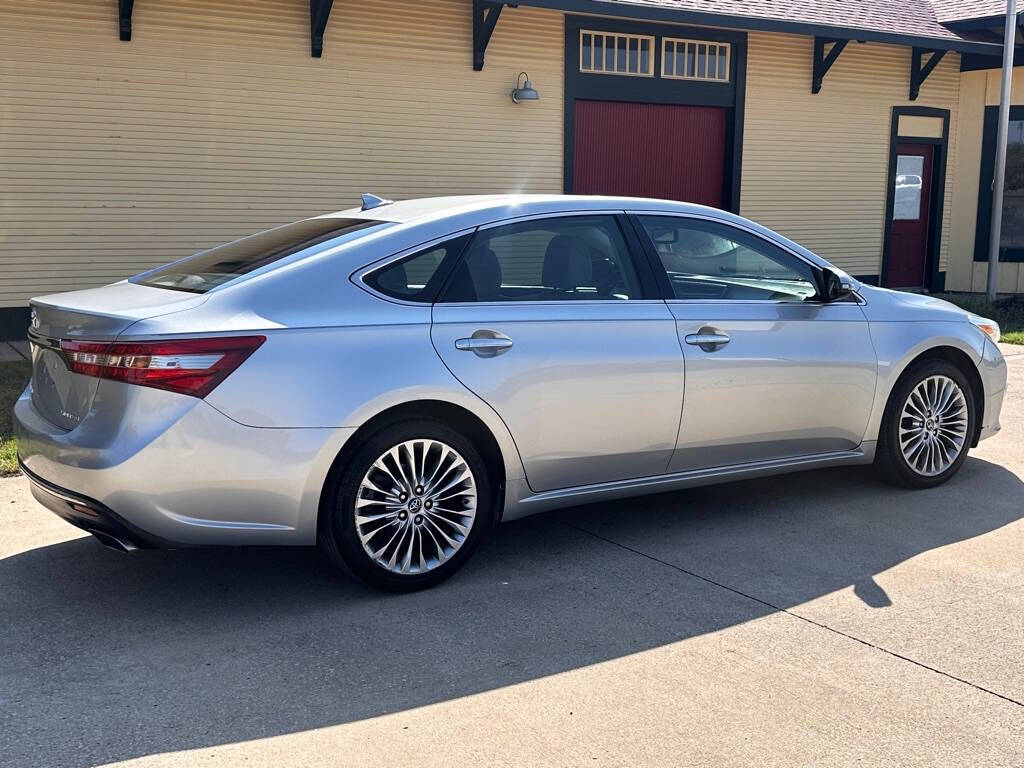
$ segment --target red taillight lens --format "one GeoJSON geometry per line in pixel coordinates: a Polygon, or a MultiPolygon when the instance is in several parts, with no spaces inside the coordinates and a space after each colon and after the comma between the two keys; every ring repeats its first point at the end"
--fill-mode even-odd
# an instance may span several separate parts
{"type": "Polygon", "coordinates": [[[266,336],[245,336],[241,337],[223,337],[128,343],[61,340],[61,348],[69,368],[74,373],[152,387],[197,397],[204,398],[260,346],[266,340],[266,336]]]}

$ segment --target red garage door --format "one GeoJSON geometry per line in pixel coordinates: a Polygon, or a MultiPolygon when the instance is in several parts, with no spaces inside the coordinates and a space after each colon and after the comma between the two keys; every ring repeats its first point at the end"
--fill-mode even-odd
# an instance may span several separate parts
{"type": "Polygon", "coordinates": [[[725,108],[576,100],[575,105],[575,130],[573,191],[577,194],[623,195],[670,199],[723,207],[726,122],[725,108]]]}

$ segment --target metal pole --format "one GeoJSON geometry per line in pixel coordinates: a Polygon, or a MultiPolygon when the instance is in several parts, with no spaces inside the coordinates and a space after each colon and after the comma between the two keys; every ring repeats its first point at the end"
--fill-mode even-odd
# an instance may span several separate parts
{"type": "Polygon", "coordinates": [[[989,301],[995,301],[998,283],[998,264],[1001,236],[1002,215],[1008,127],[1016,26],[1016,0],[1007,0],[1007,6],[1004,33],[1003,61],[994,175],[992,182],[992,212],[988,258],[987,297],[989,301]]]}

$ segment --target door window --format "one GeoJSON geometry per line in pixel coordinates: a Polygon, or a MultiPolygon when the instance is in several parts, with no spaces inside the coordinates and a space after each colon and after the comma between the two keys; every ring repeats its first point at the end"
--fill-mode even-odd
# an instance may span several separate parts
{"type": "Polygon", "coordinates": [[[543,218],[480,230],[471,243],[463,260],[455,270],[441,300],[448,303],[462,302],[565,301],[592,300],[626,300],[640,298],[639,283],[625,242],[614,216],[600,215],[543,218]]]}
{"type": "Polygon", "coordinates": [[[898,155],[895,182],[893,220],[920,220],[924,169],[924,157],[920,155],[898,155]]]}
{"type": "Polygon", "coordinates": [[[817,295],[817,289],[811,267],[793,255],[757,236],[727,225],[707,220],[665,216],[640,216],[641,220],[668,275],[675,297],[679,299],[716,299],[802,301],[817,295]]]}

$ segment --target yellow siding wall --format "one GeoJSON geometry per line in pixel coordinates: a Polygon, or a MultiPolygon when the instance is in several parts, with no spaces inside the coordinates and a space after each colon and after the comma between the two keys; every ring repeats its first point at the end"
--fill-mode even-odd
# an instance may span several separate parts
{"type": "MultiPolygon", "coordinates": [[[[985,291],[987,283],[987,262],[973,262],[974,254],[984,112],[985,106],[998,105],[1001,70],[985,70],[961,73],[959,129],[962,139],[955,176],[956,182],[954,194],[954,224],[950,266],[947,278],[947,286],[950,290],[965,291],[985,291]]],[[[999,278],[998,291],[1003,292],[1024,292],[1024,264],[1001,262],[999,266],[999,278]]],[[[1012,104],[1024,104],[1024,67],[1014,69],[1012,104]]]]}
{"type": "Polygon", "coordinates": [[[119,42],[114,0],[0,0],[0,307],[25,305],[31,295],[102,284],[222,241],[295,218],[351,206],[364,190],[397,197],[502,191],[561,192],[563,26],[561,14],[527,8],[505,9],[490,44],[483,72],[472,72],[470,0],[376,0],[371,3],[334,3],[322,60],[309,56],[309,4],[298,0],[163,0],[135,3],[133,41],[119,42]],[[514,106],[508,96],[519,70],[528,71],[541,101],[514,106]]]}
{"type": "MultiPolygon", "coordinates": [[[[826,76],[820,94],[810,94],[813,39],[805,37],[751,33],[749,37],[741,208],[741,213],[785,234],[855,275],[880,273],[892,107],[900,105],[932,106],[951,109],[948,168],[953,169],[958,146],[957,104],[959,84],[959,55],[947,53],[922,87],[918,100],[908,101],[911,48],[850,42],[826,76]]],[[[949,252],[953,172],[947,172],[944,221],[939,266],[944,270],[949,252]]]]}

